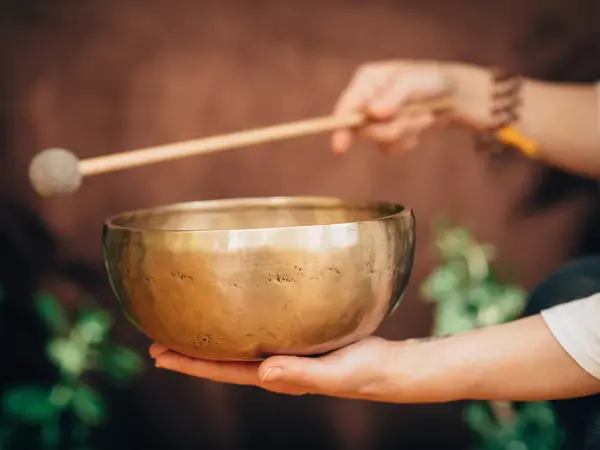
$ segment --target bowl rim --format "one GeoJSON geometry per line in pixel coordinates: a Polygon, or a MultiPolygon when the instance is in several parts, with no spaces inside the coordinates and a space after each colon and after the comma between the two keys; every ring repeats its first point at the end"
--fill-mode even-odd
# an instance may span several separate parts
{"type": "Polygon", "coordinates": [[[159,232],[176,233],[204,233],[227,232],[233,231],[238,232],[247,232],[265,230],[281,230],[302,229],[314,227],[333,227],[372,223],[380,222],[394,218],[413,215],[412,209],[396,203],[381,201],[357,200],[347,200],[342,198],[329,196],[271,196],[253,197],[241,197],[179,202],[127,211],[110,216],[105,220],[103,225],[105,230],[138,232],[145,233],[159,232]],[[183,230],[171,229],[144,228],[118,225],[116,221],[134,215],[147,215],[175,210],[182,211],[194,209],[209,211],[217,211],[233,205],[240,207],[265,207],[281,205],[299,205],[331,207],[338,206],[345,206],[359,208],[375,209],[379,206],[399,210],[393,213],[367,220],[316,225],[297,225],[254,228],[238,228],[230,230],[214,229],[187,229],[183,230]]]}

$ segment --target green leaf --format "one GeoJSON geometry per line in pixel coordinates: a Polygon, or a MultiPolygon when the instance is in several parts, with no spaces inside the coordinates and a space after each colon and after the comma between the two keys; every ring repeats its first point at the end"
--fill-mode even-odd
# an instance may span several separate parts
{"type": "Polygon", "coordinates": [[[94,310],[82,314],[76,325],[76,330],[83,341],[89,344],[97,344],[103,341],[107,336],[111,326],[110,316],[107,312],[100,310],[94,310]]]}
{"type": "Polygon", "coordinates": [[[493,294],[491,301],[486,304],[481,306],[478,317],[480,326],[490,326],[511,321],[519,317],[525,306],[526,300],[526,296],[525,291],[513,286],[499,286],[493,294]]]}
{"type": "Polygon", "coordinates": [[[479,308],[485,307],[496,304],[496,299],[498,290],[496,284],[488,280],[484,280],[472,285],[466,291],[464,300],[470,304],[479,308]]]}
{"type": "Polygon", "coordinates": [[[50,400],[50,390],[39,386],[21,386],[7,391],[2,397],[2,407],[5,414],[13,419],[30,424],[39,424],[54,418],[60,411],[50,400]]]}
{"type": "Polygon", "coordinates": [[[49,344],[47,348],[47,353],[52,362],[63,372],[75,376],[79,376],[86,369],[87,359],[87,347],[82,343],[76,341],[65,339],[54,339],[49,344]]]}
{"type": "Polygon", "coordinates": [[[527,299],[527,292],[519,287],[517,286],[509,286],[504,286],[503,292],[499,295],[501,303],[505,312],[506,316],[516,316],[521,314],[526,305],[527,299]]]}
{"type": "Polygon", "coordinates": [[[436,240],[436,246],[441,257],[445,260],[451,260],[464,257],[470,247],[471,243],[468,231],[464,230],[458,230],[456,231],[446,232],[436,240]]]}
{"type": "Polygon", "coordinates": [[[438,305],[436,312],[434,335],[443,336],[471,330],[475,328],[475,318],[471,315],[466,313],[463,302],[456,301],[447,301],[438,305]]]}
{"type": "Polygon", "coordinates": [[[128,348],[120,346],[114,346],[110,345],[102,349],[101,358],[101,362],[104,369],[108,372],[111,377],[121,381],[126,381],[141,371],[144,365],[142,357],[134,351],[128,348]]]}
{"type": "Polygon", "coordinates": [[[539,427],[551,427],[555,425],[557,421],[556,416],[552,407],[549,403],[544,402],[526,403],[521,409],[519,415],[523,423],[527,425],[532,424],[539,427]]]}
{"type": "Polygon", "coordinates": [[[553,408],[551,404],[544,402],[537,402],[525,404],[520,408],[518,417],[517,430],[518,435],[523,441],[527,443],[529,449],[538,450],[556,450],[562,448],[565,436],[564,432],[559,425],[553,408]]]}
{"type": "Polygon", "coordinates": [[[65,334],[68,332],[70,327],[69,322],[60,303],[50,294],[43,292],[39,292],[35,297],[34,303],[37,311],[51,331],[57,334],[65,334]]]}
{"type": "Polygon", "coordinates": [[[425,298],[438,302],[443,301],[447,296],[460,289],[464,285],[467,280],[467,269],[466,265],[460,262],[454,262],[441,267],[435,270],[427,279],[423,284],[422,293],[425,298]]]}
{"type": "Polygon", "coordinates": [[[484,439],[492,439],[498,434],[499,428],[498,424],[494,420],[490,412],[487,404],[483,402],[474,402],[466,407],[464,413],[464,420],[475,433],[484,439]]]}
{"type": "Polygon", "coordinates": [[[72,387],[65,385],[60,384],[54,386],[51,391],[50,396],[50,401],[58,408],[63,409],[70,404],[74,394],[72,387]]]}
{"type": "Polygon", "coordinates": [[[93,390],[85,385],[81,385],[76,389],[72,404],[73,412],[81,421],[90,426],[96,426],[103,422],[106,416],[106,406],[101,396],[93,390]]]}

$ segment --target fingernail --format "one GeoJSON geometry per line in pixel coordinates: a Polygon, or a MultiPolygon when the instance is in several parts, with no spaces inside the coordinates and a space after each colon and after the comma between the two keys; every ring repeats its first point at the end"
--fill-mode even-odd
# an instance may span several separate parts
{"type": "Polygon", "coordinates": [[[154,343],[150,346],[149,350],[149,354],[152,359],[155,359],[168,351],[168,348],[156,343],[154,343]]]}
{"type": "Polygon", "coordinates": [[[268,382],[277,381],[281,376],[282,370],[278,367],[271,367],[266,370],[261,380],[263,382],[268,382]]]}
{"type": "Polygon", "coordinates": [[[154,364],[156,368],[163,368],[157,363],[154,364]]]}

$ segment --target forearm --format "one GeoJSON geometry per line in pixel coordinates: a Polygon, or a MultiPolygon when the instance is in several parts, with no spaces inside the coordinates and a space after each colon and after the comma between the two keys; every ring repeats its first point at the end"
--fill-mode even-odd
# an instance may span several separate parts
{"type": "Polygon", "coordinates": [[[583,370],[563,349],[554,337],[540,315],[506,324],[416,345],[398,344],[394,364],[390,365],[384,396],[389,397],[383,401],[420,402],[441,402],[472,399],[496,400],[531,401],[578,397],[600,392],[600,381],[583,370]],[[401,377],[394,377],[393,370],[410,366],[411,372],[401,377]]]}
{"type": "Polygon", "coordinates": [[[526,80],[523,86],[523,102],[520,111],[520,119],[516,126],[523,135],[539,144],[539,157],[546,162],[576,172],[592,176],[600,176],[600,130],[598,112],[598,100],[595,86],[591,85],[557,84],[526,80]]]}
{"type": "MultiPolygon", "coordinates": [[[[525,78],[521,95],[522,102],[519,108],[519,121],[514,125],[524,137],[537,143],[538,147],[538,157],[546,163],[561,167],[567,170],[591,176],[600,176],[600,136],[598,96],[594,85],[584,85],[561,83],[547,83],[525,78]]],[[[449,64],[447,71],[454,84],[458,117],[476,126],[489,126],[491,119],[490,101],[493,89],[492,80],[487,70],[479,67],[461,64],[449,64]]]]}

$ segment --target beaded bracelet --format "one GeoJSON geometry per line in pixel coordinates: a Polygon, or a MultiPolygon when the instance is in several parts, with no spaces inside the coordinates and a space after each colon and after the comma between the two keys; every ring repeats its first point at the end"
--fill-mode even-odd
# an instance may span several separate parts
{"type": "Polygon", "coordinates": [[[493,68],[491,72],[493,89],[491,101],[491,128],[477,136],[476,145],[478,149],[485,149],[495,156],[503,153],[506,147],[513,147],[530,158],[534,158],[537,153],[537,143],[521,135],[513,126],[519,119],[519,109],[521,105],[521,95],[522,81],[519,77],[498,68],[493,68]]]}

